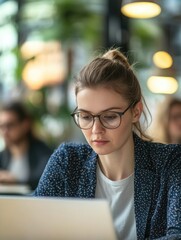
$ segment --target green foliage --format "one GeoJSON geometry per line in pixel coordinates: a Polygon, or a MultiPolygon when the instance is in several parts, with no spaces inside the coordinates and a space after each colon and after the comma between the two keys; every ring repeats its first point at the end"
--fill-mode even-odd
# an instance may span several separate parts
{"type": "Polygon", "coordinates": [[[25,65],[25,63],[21,56],[20,49],[18,46],[12,50],[12,52],[16,57],[17,61],[17,65],[15,69],[15,74],[14,72],[15,76],[15,80],[17,81],[17,83],[21,82],[22,78],[22,72],[25,65]]]}
{"type": "Polygon", "coordinates": [[[101,16],[90,10],[90,5],[89,5],[85,2],[79,0],[75,1],[76,0],[61,0],[63,1],[58,1],[55,3],[56,15],[56,26],[55,26],[58,31],[57,32],[61,40],[67,41],[68,40],[72,40],[78,38],[83,38],[84,40],[93,41],[97,38],[98,34],[97,34],[100,30],[101,32],[100,26],[101,16]]]}

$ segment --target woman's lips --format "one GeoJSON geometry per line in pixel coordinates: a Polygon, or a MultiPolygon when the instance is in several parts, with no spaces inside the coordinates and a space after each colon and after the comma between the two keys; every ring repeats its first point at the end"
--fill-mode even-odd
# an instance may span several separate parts
{"type": "Polygon", "coordinates": [[[110,141],[104,140],[93,140],[92,143],[97,146],[101,146],[106,144],[110,141]]]}

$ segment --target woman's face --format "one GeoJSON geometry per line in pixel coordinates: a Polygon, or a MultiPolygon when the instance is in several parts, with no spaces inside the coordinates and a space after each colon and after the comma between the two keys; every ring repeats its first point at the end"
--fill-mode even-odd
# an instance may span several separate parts
{"type": "MultiPolygon", "coordinates": [[[[98,118],[95,118],[94,124],[91,129],[83,130],[82,131],[86,139],[89,144],[97,154],[102,155],[106,155],[114,152],[119,151],[124,148],[127,143],[129,144],[130,140],[132,141],[132,125],[139,120],[142,110],[142,103],[137,103],[133,110],[132,108],[128,109],[122,117],[121,123],[119,127],[115,129],[108,129],[103,126],[100,122],[98,118]]],[[[120,94],[111,89],[100,87],[95,89],[87,88],[80,91],[77,95],[77,102],[78,110],[82,110],[87,111],[94,115],[98,114],[109,109],[112,111],[122,112],[128,107],[130,103],[123,98],[120,94]]]]}

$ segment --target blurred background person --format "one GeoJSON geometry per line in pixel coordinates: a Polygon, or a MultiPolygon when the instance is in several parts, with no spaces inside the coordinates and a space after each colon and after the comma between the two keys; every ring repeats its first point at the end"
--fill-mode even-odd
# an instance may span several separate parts
{"type": "Polygon", "coordinates": [[[176,143],[181,144],[181,100],[180,98],[171,96],[166,98],[165,99],[158,107],[156,115],[156,119],[155,123],[153,127],[153,136],[155,140],[167,143],[176,143]]]}
{"type": "Polygon", "coordinates": [[[34,190],[37,184],[45,166],[50,155],[51,155],[52,151],[44,142],[36,137],[33,133],[33,125],[32,118],[26,108],[22,103],[18,102],[11,102],[3,105],[0,110],[0,134],[4,138],[5,148],[0,153],[0,184],[27,184],[31,190],[34,190]]]}

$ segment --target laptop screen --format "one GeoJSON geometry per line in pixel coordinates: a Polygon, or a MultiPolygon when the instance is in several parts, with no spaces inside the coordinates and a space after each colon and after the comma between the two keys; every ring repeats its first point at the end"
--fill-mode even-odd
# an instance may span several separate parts
{"type": "Polygon", "coordinates": [[[42,198],[10,196],[0,196],[0,239],[7,240],[74,240],[116,240],[116,236],[113,225],[111,214],[108,203],[104,200],[89,199],[89,200],[82,199],[48,198],[42,198]]]}

